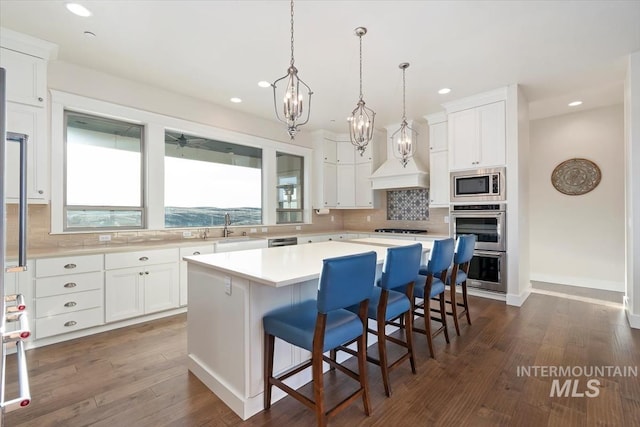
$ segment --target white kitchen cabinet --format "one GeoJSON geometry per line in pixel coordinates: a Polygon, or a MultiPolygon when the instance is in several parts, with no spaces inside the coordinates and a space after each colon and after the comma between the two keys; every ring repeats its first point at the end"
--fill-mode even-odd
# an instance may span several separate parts
{"type": "Polygon", "coordinates": [[[313,145],[314,149],[313,156],[313,209],[335,208],[337,203],[337,186],[336,175],[337,167],[336,162],[337,160],[336,145],[335,141],[326,137],[323,131],[315,134],[313,145]]]}
{"type": "Polygon", "coordinates": [[[441,113],[426,116],[429,124],[429,139],[430,155],[429,162],[430,166],[429,175],[430,180],[429,191],[429,207],[448,207],[450,197],[449,190],[450,186],[449,181],[448,143],[447,136],[447,123],[445,114],[441,113]]]}
{"type": "Polygon", "coordinates": [[[178,307],[180,303],[178,248],[107,254],[105,256],[105,321],[111,322],[178,307]]]}
{"type": "Polygon", "coordinates": [[[46,105],[47,95],[47,62],[45,59],[2,47],[0,50],[0,65],[7,70],[6,78],[7,82],[6,89],[6,97],[8,101],[42,107],[46,105]]]}
{"type": "Polygon", "coordinates": [[[179,272],[180,276],[179,280],[180,284],[180,297],[179,295],[180,306],[186,306],[188,299],[188,277],[187,262],[182,260],[186,256],[190,256],[204,254],[210,254],[214,252],[214,243],[204,244],[195,246],[180,248],[179,253],[179,272]]]}
{"type": "Polygon", "coordinates": [[[35,310],[31,310],[35,319],[35,337],[39,339],[84,329],[104,324],[104,293],[103,254],[61,257],[39,259],[35,261],[35,310]]]}
{"type": "Polygon", "coordinates": [[[372,165],[371,161],[368,162],[356,163],[355,168],[355,207],[363,207],[374,208],[374,193],[371,181],[372,165]]]}
{"type": "Polygon", "coordinates": [[[337,183],[337,202],[336,207],[338,208],[355,207],[356,188],[355,183],[355,166],[352,162],[351,164],[338,164],[336,177],[337,183]]]}
{"type": "MultiPolygon", "coordinates": [[[[336,143],[336,153],[337,151],[336,163],[341,164],[355,164],[356,152],[355,148],[349,141],[340,141],[336,143]]],[[[359,154],[356,156],[359,157],[359,154]]]]}
{"type": "MultiPolygon", "coordinates": [[[[46,203],[48,199],[48,150],[46,134],[46,118],[45,111],[39,107],[9,102],[6,107],[7,117],[7,130],[11,132],[26,134],[28,138],[27,143],[27,198],[30,203],[46,203]]],[[[19,143],[10,141],[7,145],[7,181],[6,194],[8,203],[17,203],[19,196],[19,143]]]]}
{"type": "Polygon", "coordinates": [[[506,162],[506,130],[505,101],[500,101],[455,112],[448,114],[449,152],[449,170],[459,170],[500,166],[504,166],[506,162]]]}

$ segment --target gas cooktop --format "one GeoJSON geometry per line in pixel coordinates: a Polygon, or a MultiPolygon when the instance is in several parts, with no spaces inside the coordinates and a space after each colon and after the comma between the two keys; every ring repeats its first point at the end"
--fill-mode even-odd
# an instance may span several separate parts
{"type": "Polygon", "coordinates": [[[374,230],[375,232],[386,233],[412,234],[422,234],[427,233],[427,230],[415,229],[410,229],[390,228],[379,228],[381,229],[376,229],[374,230]]]}

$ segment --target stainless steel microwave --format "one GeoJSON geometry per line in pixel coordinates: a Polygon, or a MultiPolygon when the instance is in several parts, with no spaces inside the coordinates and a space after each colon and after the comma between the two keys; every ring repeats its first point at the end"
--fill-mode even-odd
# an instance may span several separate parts
{"type": "Polygon", "coordinates": [[[506,201],[505,170],[504,166],[497,168],[491,168],[468,171],[455,171],[450,173],[451,181],[451,189],[450,200],[452,203],[461,202],[506,201]]]}

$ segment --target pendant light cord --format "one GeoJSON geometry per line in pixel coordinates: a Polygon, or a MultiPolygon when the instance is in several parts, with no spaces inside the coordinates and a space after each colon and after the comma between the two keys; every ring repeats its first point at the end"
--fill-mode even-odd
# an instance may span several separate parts
{"type": "Polygon", "coordinates": [[[406,98],[405,94],[406,90],[406,85],[405,74],[406,68],[404,68],[402,69],[403,73],[403,121],[406,121],[406,98]]]}
{"type": "Polygon", "coordinates": [[[290,19],[291,29],[291,56],[290,65],[294,67],[294,2],[295,1],[291,0],[290,9],[290,13],[291,17],[290,19]]]}
{"type": "Polygon", "coordinates": [[[362,81],[363,81],[362,64],[362,35],[359,35],[359,41],[360,47],[359,51],[360,59],[360,76],[359,74],[360,80],[360,92],[359,96],[361,102],[363,98],[362,81]]]}

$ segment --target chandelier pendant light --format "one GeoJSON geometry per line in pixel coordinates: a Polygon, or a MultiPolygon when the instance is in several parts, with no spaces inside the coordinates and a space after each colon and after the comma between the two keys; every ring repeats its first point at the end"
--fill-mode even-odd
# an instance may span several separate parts
{"type": "Polygon", "coordinates": [[[355,146],[362,157],[368,144],[373,139],[375,112],[366,106],[363,99],[362,80],[362,38],[367,32],[366,27],[359,27],[355,29],[355,35],[359,37],[360,53],[360,85],[359,100],[349,119],[350,139],[351,143],[355,146]]]}
{"type": "Polygon", "coordinates": [[[299,127],[305,124],[309,121],[310,113],[312,89],[298,77],[298,71],[294,64],[294,2],[291,0],[290,4],[291,44],[291,55],[290,64],[287,70],[287,74],[271,84],[274,96],[274,105],[277,119],[287,125],[287,130],[292,140],[294,139],[299,127]],[[286,87],[283,94],[282,91],[278,97],[277,84],[286,79],[286,87]],[[304,90],[308,93],[307,106],[305,109],[303,94],[304,90]],[[282,99],[282,104],[280,108],[278,99],[282,99]],[[282,115],[278,112],[282,107],[282,115]]]}
{"type": "Polygon", "coordinates": [[[402,69],[403,81],[403,112],[401,125],[399,129],[391,135],[391,142],[393,145],[393,150],[394,156],[400,160],[401,164],[405,167],[410,159],[414,156],[417,142],[417,132],[412,129],[408,124],[406,118],[406,87],[405,70],[409,67],[410,63],[401,63],[398,67],[402,69]]]}

